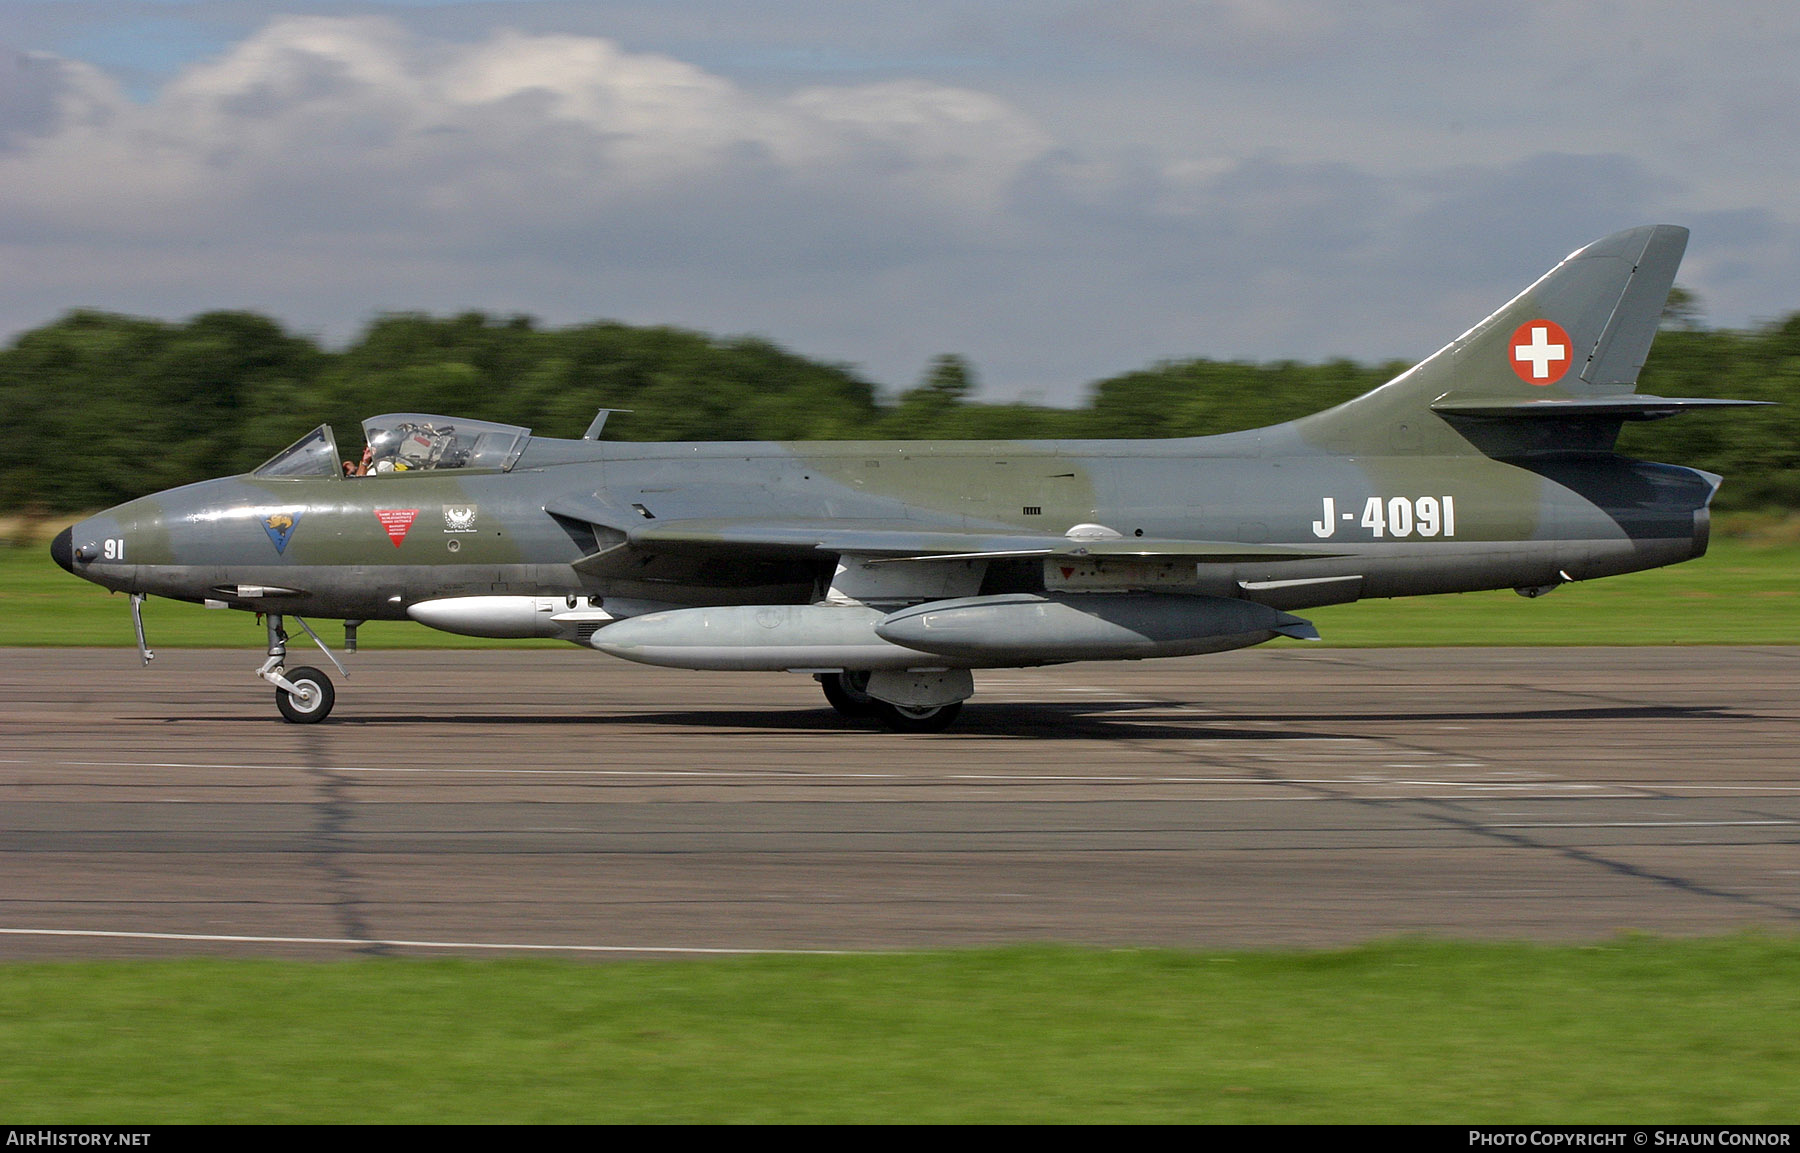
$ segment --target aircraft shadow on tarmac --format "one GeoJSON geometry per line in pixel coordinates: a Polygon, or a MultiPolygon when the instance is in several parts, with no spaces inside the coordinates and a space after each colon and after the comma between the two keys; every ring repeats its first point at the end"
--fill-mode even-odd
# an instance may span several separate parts
{"type": "MultiPolygon", "coordinates": [[[[1758,719],[1755,714],[1718,706],[1625,705],[1554,708],[1431,710],[1378,712],[1320,711],[1185,714],[1182,704],[1156,700],[1136,702],[1015,704],[987,703],[968,708],[954,732],[930,735],[939,741],[958,737],[1057,740],[1124,739],[1143,740],[1244,740],[1267,741],[1365,737],[1366,731],[1344,731],[1343,724],[1386,723],[1410,726],[1454,722],[1624,722],[1758,719]]],[[[775,732],[882,731],[874,721],[847,720],[829,709],[768,710],[759,708],[571,714],[443,714],[427,712],[338,713],[329,728],[380,725],[537,726],[643,726],[752,730],[775,732]]],[[[187,723],[241,719],[214,716],[178,718],[187,723]]]]}

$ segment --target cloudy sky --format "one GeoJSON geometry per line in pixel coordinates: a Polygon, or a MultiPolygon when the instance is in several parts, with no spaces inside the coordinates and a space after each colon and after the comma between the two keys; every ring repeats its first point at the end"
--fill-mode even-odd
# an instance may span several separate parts
{"type": "Polygon", "coordinates": [[[1620,227],[1666,221],[1694,229],[1681,282],[1699,294],[1711,324],[1743,326],[1800,309],[1800,7],[1783,2],[1423,3],[1400,0],[616,0],[363,0],[0,0],[0,335],[10,336],[83,306],[178,319],[209,308],[252,308],[339,343],[382,310],[527,312],[556,325],[604,317],[767,336],[804,354],[853,363],[888,388],[908,387],[938,352],[970,357],[988,396],[1074,403],[1086,382],[1166,357],[1414,359],[1454,336],[1574,247],[1620,227]]]}

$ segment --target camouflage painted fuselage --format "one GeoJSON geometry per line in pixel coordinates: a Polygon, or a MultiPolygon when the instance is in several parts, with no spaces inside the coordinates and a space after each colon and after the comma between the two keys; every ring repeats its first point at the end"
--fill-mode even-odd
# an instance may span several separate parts
{"type": "Polygon", "coordinates": [[[1474,450],[1446,424],[1432,453],[1338,453],[1307,438],[1306,421],[1221,437],[1159,441],[736,443],[653,444],[533,439],[510,473],[421,472],[352,478],[224,478],[144,497],[74,526],[75,544],[94,554],[79,573],[112,589],[334,618],[406,619],[408,605],[435,598],[503,594],[629,597],[669,604],[808,603],[823,594],[839,552],[747,538],[731,530],[747,522],[781,526],[802,537],[816,524],[892,536],[903,550],[911,532],[954,533],[978,542],[1024,534],[1059,536],[1080,523],[1107,525],[1127,538],[1288,545],[1327,557],[1218,562],[1158,557],[988,559],[981,592],[1139,588],[1243,596],[1291,609],[1357,599],[1557,584],[1664,565],[1703,554],[1715,477],[1692,469],[1640,462],[1599,451],[1555,451],[1499,460],[1474,450]],[[679,543],[630,537],[669,523],[683,526],[679,543]],[[293,590],[245,598],[238,589],[293,590]]]}
{"type": "Polygon", "coordinates": [[[834,707],[853,716],[871,703],[890,726],[920,732],[942,727],[975,689],[968,669],[1211,652],[1316,632],[1288,611],[1352,600],[1513,587],[1532,596],[1561,584],[1684,561],[1705,552],[1716,475],[1621,457],[1612,451],[1622,424],[1739,402],[1642,396],[1633,391],[1686,242],[1685,230],[1660,225],[1621,232],[1578,251],[1481,323],[1382,388],[1326,411],[1275,427],[1206,438],[1141,441],[743,443],[644,444],[533,438],[521,427],[394,413],[365,423],[374,474],[345,477],[331,431],[319,428],[256,472],[143,497],[73,526],[52,545],[58,563],[105,587],[270,613],[269,679],[289,720],[323,720],[333,695],[316,668],[285,677],[283,615],[415,621],[480,636],[556,636],[635,661],[689,668],[791,670],[819,676],[834,707]]]}

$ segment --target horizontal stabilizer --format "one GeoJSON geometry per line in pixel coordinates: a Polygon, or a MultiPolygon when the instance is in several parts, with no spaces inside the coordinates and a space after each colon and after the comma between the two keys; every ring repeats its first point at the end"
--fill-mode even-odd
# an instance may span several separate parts
{"type": "Polygon", "coordinates": [[[1765,401],[1711,398],[1669,398],[1647,395],[1626,394],[1604,397],[1533,399],[1517,398],[1441,399],[1431,404],[1432,411],[1451,417],[1473,417],[1497,419],[1576,419],[1648,421],[1701,410],[1763,406],[1774,403],[1765,401]]]}

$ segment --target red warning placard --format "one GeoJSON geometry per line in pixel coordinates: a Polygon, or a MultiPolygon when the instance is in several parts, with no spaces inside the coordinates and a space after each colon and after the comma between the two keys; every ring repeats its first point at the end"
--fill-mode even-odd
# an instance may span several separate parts
{"type": "Polygon", "coordinates": [[[1572,361],[1572,342],[1565,330],[1554,321],[1539,319],[1524,323],[1515,330],[1509,343],[1510,364],[1516,374],[1523,380],[1534,385],[1545,386],[1555,383],[1564,376],[1572,361]]]}
{"type": "Polygon", "coordinates": [[[407,533],[417,517],[419,510],[415,509],[375,509],[374,513],[396,548],[400,547],[407,533]]]}

